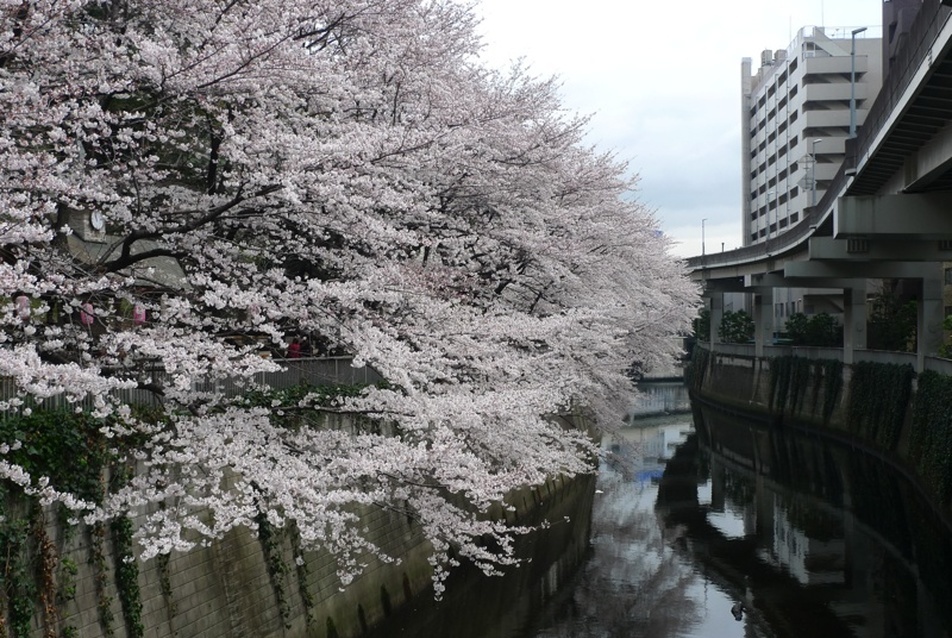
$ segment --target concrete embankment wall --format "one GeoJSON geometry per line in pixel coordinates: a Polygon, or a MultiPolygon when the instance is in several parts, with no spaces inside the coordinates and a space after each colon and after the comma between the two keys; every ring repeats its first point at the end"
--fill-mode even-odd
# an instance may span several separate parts
{"type": "MultiPolygon", "coordinates": [[[[325,552],[303,551],[292,529],[269,529],[258,536],[241,527],[207,546],[144,561],[137,558],[137,550],[129,542],[130,534],[107,526],[67,525],[56,508],[43,508],[0,492],[0,548],[17,555],[20,565],[0,572],[0,610],[0,638],[37,638],[57,635],[66,638],[167,638],[299,638],[345,638],[362,635],[416,596],[431,596],[430,547],[415,521],[403,515],[376,507],[364,507],[360,512],[370,540],[400,561],[386,563],[368,555],[363,575],[342,590],[334,557],[325,552]]],[[[554,477],[541,486],[516,491],[508,497],[516,512],[494,512],[522,525],[546,520],[561,522],[572,514],[573,534],[552,556],[533,556],[536,570],[568,553],[579,561],[587,546],[594,481],[589,477],[554,477]]]]}
{"type": "MultiPolygon", "coordinates": [[[[695,407],[704,406],[750,418],[762,428],[796,428],[840,442],[878,456],[915,481],[926,495],[946,517],[952,513],[952,377],[930,371],[916,374],[910,365],[865,361],[847,365],[837,360],[799,357],[794,354],[772,357],[763,357],[713,352],[699,347],[689,368],[688,381],[695,407]]],[[[752,431],[722,432],[720,436],[730,438],[729,447],[747,458],[758,458],[757,445],[770,439],[756,433],[752,431]]]]}

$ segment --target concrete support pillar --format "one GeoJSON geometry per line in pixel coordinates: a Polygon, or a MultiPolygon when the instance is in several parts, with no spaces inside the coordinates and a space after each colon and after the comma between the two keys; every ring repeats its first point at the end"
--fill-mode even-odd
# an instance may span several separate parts
{"type": "Polygon", "coordinates": [[[714,456],[711,460],[710,472],[711,478],[711,502],[710,507],[712,511],[722,513],[726,511],[726,482],[725,469],[714,456]]]}
{"type": "Polygon", "coordinates": [[[867,348],[867,331],[866,280],[857,280],[854,286],[843,290],[843,300],[844,316],[843,329],[844,345],[843,360],[845,364],[852,364],[855,359],[855,350],[862,350],[867,348]]]}
{"type": "Polygon", "coordinates": [[[941,264],[931,264],[925,268],[929,271],[923,276],[921,298],[918,304],[917,341],[917,371],[921,372],[924,368],[924,357],[938,352],[943,340],[942,324],[944,317],[943,292],[943,272],[941,264]]]}
{"type": "Polygon", "coordinates": [[[755,355],[759,358],[764,357],[764,346],[772,342],[774,318],[774,296],[772,288],[765,288],[762,292],[754,294],[753,307],[753,318],[755,325],[755,355]]]}
{"type": "Polygon", "coordinates": [[[719,335],[721,324],[723,319],[724,307],[723,293],[717,292],[710,292],[710,336],[711,350],[714,351],[714,344],[719,343],[719,335]]]}

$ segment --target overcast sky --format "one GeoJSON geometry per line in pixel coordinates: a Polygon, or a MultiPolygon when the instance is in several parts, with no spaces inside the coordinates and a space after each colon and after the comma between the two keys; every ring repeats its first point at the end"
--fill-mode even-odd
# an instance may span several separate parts
{"type": "Polygon", "coordinates": [[[748,0],[709,2],[698,0],[479,0],[487,65],[502,67],[521,56],[535,75],[561,77],[566,107],[591,116],[590,142],[630,163],[630,170],[640,176],[639,200],[654,210],[663,231],[678,242],[673,252],[681,256],[700,255],[702,219],[707,253],[740,247],[740,120],[741,58],[752,57],[756,70],[763,49],[786,49],[802,26],[848,27],[875,26],[862,36],[880,36],[881,0],[803,0],[795,2],[748,0]]]}

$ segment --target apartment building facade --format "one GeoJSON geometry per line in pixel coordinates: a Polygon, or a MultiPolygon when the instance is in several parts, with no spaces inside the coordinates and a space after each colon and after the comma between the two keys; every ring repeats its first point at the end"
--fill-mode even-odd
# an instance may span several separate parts
{"type": "Polygon", "coordinates": [[[849,134],[852,118],[855,126],[860,126],[882,83],[882,39],[866,35],[878,35],[879,27],[870,28],[854,37],[851,28],[803,27],[786,49],[763,51],[756,72],[749,57],[742,60],[742,159],[743,245],[758,243],[783,232],[803,218],[804,213],[819,201],[845,157],[845,141],[849,134]],[[850,107],[852,97],[855,102],[855,113],[850,107]]]}

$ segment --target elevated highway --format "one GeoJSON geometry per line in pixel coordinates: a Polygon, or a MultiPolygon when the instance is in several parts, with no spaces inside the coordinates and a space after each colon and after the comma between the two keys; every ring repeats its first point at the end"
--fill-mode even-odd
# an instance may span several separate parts
{"type": "Polygon", "coordinates": [[[952,32],[951,7],[938,0],[925,0],[900,52],[884,78],[882,88],[857,135],[846,142],[846,158],[822,199],[786,232],[736,250],[693,257],[687,260],[692,279],[702,283],[711,309],[711,334],[716,336],[723,310],[723,292],[753,293],[756,350],[760,356],[772,333],[774,288],[817,288],[841,295],[844,318],[844,361],[851,364],[856,351],[865,349],[867,279],[892,278],[916,280],[918,288],[918,367],[922,370],[923,358],[941,346],[943,314],[943,262],[952,261],[952,32]]]}

